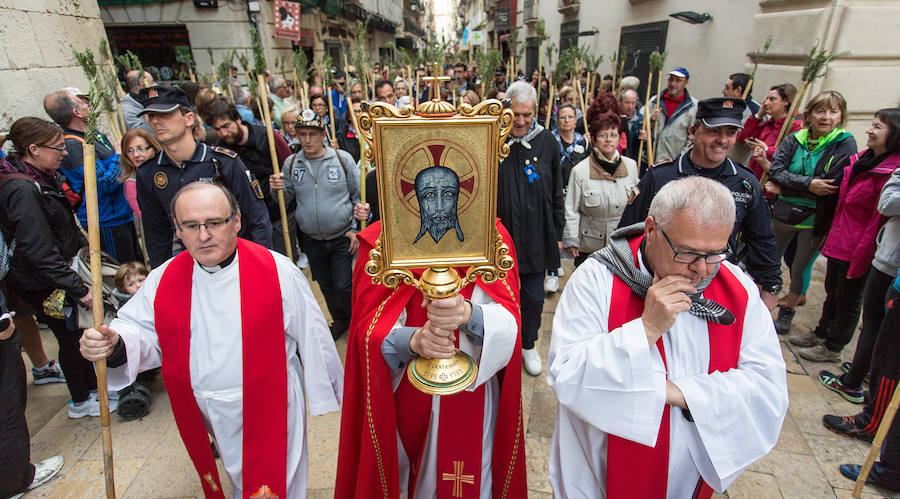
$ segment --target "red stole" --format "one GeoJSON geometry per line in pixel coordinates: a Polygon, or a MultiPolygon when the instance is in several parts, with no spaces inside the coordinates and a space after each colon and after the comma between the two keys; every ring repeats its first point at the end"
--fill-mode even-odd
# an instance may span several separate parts
{"type": "MultiPolygon", "coordinates": [[[[243,378],[243,447],[242,480],[243,498],[248,497],[264,486],[280,497],[286,497],[287,415],[287,372],[285,350],[282,299],[275,261],[269,250],[253,242],[237,239],[241,311],[243,378]]],[[[154,304],[156,328],[162,353],[162,374],[180,434],[200,478],[206,498],[224,498],[207,431],[193,393],[190,377],[190,345],[191,291],[194,260],[185,250],[171,261],[161,277],[154,304]]]]}
{"type": "MultiPolygon", "coordinates": [[[[658,435],[656,446],[652,448],[614,435],[608,435],[607,462],[607,498],[614,499],[636,497],[651,499],[665,499],[667,488],[670,430],[670,406],[665,404],[658,435]]],[[[703,296],[721,304],[734,314],[736,321],[730,326],[707,322],[710,352],[709,372],[719,371],[724,372],[737,367],[739,357],[744,318],[748,299],[746,290],[737,278],[724,265],[720,265],[716,276],[704,291],[703,296]]],[[[645,299],[633,293],[626,283],[614,275],[609,314],[608,328],[610,332],[641,316],[645,299]]],[[[694,497],[704,499],[711,497],[713,490],[701,479],[694,497]]],[[[638,267],[638,251],[644,235],[628,241],[638,267]]],[[[656,344],[665,365],[666,361],[663,339],[659,338],[656,344]]]]}
{"type": "MultiPolygon", "coordinates": [[[[381,353],[382,342],[404,309],[408,311],[407,325],[424,324],[424,309],[420,308],[423,296],[411,286],[401,285],[395,290],[371,283],[371,278],[363,270],[380,231],[380,223],[374,223],[359,234],[360,248],[355,271],[353,296],[354,312],[351,324],[345,367],[345,380],[335,498],[348,499],[360,497],[394,499],[400,496],[397,438],[398,430],[411,465],[411,483],[415,483],[430,417],[432,398],[407,386],[405,378],[395,394],[391,381],[391,372],[381,353]]],[[[437,497],[452,497],[456,486],[462,497],[478,497],[481,465],[481,434],[484,393],[482,389],[442,398],[438,440],[437,497]],[[453,434],[459,441],[443,438],[443,434],[453,434]]],[[[527,496],[521,393],[521,348],[518,338],[508,366],[498,374],[500,393],[492,456],[492,490],[494,498],[523,498],[527,496]]],[[[505,279],[486,284],[479,280],[477,285],[519,319],[519,287],[517,270],[514,266],[505,279]]],[[[509,235],[498,221],[497,227],[515,260],[515,252],[509,235]]],[[[471,286],[462,293],[471,293],[471,286]]]]}

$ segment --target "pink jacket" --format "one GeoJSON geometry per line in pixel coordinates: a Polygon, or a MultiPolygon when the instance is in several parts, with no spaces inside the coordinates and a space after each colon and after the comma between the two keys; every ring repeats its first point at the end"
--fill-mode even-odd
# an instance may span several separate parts
{"type": "Polygon", "coordinates": [[[835,216],[823,247],[822,252],[825,256],[849,262],[850,266],[846,278],[858,278],[864,276],[868,271],[876,250],[876,235],[887,219],[876,210],[882,188],[889,179],[894,169],[900,165],[900,154],[892,154],[871,170],[856,175],[851,185],[850,179],[853,165],[865,150],[852,156],[849,165],[844,169],[835,216]]]}

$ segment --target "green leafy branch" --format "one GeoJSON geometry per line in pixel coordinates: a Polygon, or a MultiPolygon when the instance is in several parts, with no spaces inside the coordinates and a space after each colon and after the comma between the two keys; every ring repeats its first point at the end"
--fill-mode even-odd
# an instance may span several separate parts
{"type": "Polygon", "coordinates": [[[849,56],[851,52],[844,52],[836,54],[827,51],[823,49],[819,49],[820,42],[818,39],[811,49],[807,57],[802,73],[802,81],[811,83],[816,79],[823,76],[827,73],[829,63],[834,59],[849,56]]]}

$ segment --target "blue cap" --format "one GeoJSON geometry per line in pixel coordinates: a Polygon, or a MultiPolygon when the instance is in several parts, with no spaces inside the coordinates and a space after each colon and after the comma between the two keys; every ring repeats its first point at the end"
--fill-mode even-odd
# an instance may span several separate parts
{"type": "Polygon", "coordinates": [[[687,79],[690,79],[690,75],[687,69],[683,67],[676,67],[676,68],[668,73],[668,74],[687,79]]]}

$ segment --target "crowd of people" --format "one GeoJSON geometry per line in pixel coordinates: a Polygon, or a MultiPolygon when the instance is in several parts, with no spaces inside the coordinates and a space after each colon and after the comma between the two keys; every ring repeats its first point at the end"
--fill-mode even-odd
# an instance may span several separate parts
{"type": "MultiPolygon", "coordinates": [[[[525,490],[520,405],[521,369],[535,377],[545,369],[537,348],[546,294],[561,292],[562,259],[573,258],[576,271],[563,290],[553,323],[546,376],[560,403],[550,458],[550,479],[558,498],[636,493],[682,496],[727,488],[744,469],[775,446],[788,403],[779,334],[807,361],[836,364],[817,375],[823,385],[863,408],[856,415],[822,415],[825,428],[842,436],[871,442],[900,377],[897,301],[900,287],[900,108],[878,110],[861,149],[847,129],[847,101],[830,89],[811,97],[796,117],[788,115],[798,90],[789,82],[771,86],[761,104],[752,99],[749,74],[735,73],[725,78],[722,95],[701,100],[689,93],[690,73],[684,66],[669,71],[664,91],[642,104],[635,75],[588,85],[586,71],[550,85],[541,71],[509,81],[503,66],[490,76],[462,62],[443,68],[450,82],[422,79],[432,71],[375,68],[371,100],[401,107],[438,97],[471,107],[486,99],[506,99],[515,118],[497,179],[498,231],[515,256],[515,268],[504,282],[468,284],[458,297],[427,300],[412,288],[396,292],[374,285],[362,269],[380,230],[376,175],[369,171],[361,187],[362,151],[356,118],[364,110],[366,89],[353,71],[333,70],[330,89],[313,73],[305,109],[296,82],[268,76],[268,114],[247,87],[230,80],[214,85],[158,85],[140,70],[124,73],[121,110],[128,129],[118,142],[90,129],[87,94],[70,86],[44,97],[47,118],[21,117],[11,125],[0,161],[0,348],[4,430],[0,496],[9,497],[47,482],[63,465],[59,455],[31,465],[25,414],[25,378],[21,350],[30,357],[34,384],[66,383],[70,419],[100,415],[93,360],[108,359],[111,409],[126,419],[139,419],[151,409],[146,381],[162,373],[182,437],[208,495],[222,488],[213,459],[221,456],[236,495],[268,486],[291,498],[306,494],[306,407],[315,415],[343,408],[337,497],[363,497],[373,490],[397,488],[403,497],[424,497],[453,484],[439,474],[464,472],[456,453],[476,460],[465,468],[482,494],[505,483],[512,495],[525,490]],[[109,303],[119,317],[97,331],[83,321],[95,293],[73,263],[87,243],[83,151],[86,140],[95,145],[101,248],[119,269],[109,303]],[[416,355],[446,359],[460,348],[480,364],[475,391],[444,397],[418,393],[401,373],[416,355]],[[793,327],[795,311],[807,302],[813,268],[821,253],[827,259],[821,317],[812,332],[793,327]],[[59,342],[59,361],[47,358],[38,334],[43,323],[59,342]],[[301,270],[308,267],[326,302],[328,325],[301,270]],[[242,326],[253,320],[274,339],[259,342],[242,326]],[[349,331],[348,354],[343,367],[333,343],[349,331]],[[840,363],[858,327],[862,323],[852,361],[840,363]],[[639,477],[629,463],[647,461],[639,477]],[[265,459],[241,463],[247,452],[265,459]],[[782,294],[783,264],[790,284],[782,294]],[[282,224],[279,196],[288,216],[282,224]]],[[[869,481],[900,492],[900,425],[893,425],[869,481]]],[[[848,462],[839,471],[854,479],[861,468],[848,462]]]]}

